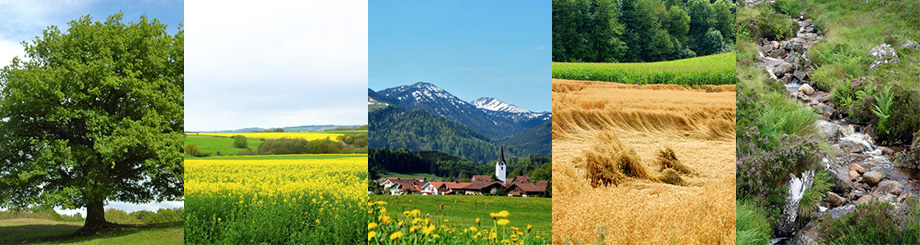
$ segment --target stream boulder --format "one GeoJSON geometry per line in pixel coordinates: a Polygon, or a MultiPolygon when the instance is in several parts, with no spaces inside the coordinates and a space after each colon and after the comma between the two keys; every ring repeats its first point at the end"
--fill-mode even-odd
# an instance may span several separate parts
{"type": "Polygon", "coordinates": [[[916,161],[909,156],[905,151],[900,151],[902,152],[897,153],[894,158],[893,161],[893,166],[898,167],[920,169],[920,162],[916,161]]]}
{"type": "Polygon", "coordinates": [[[805,94],[810,96],[810,95],[814,94],[815,90],[808,84],[803,84],[799,89],[798,91],[805,94]]]}
{"type": "Polygon", "coordinates": [[[832,207],[838,207],[844,205],[846,201],[844,198],[832,192],[827,192],[827,200],[828,204],[832,207]]]}
{"type": "Polygon", "coordinates": [[[878,184],[885,175],[882,172],[878,171],[870,171],[863,174],[863,182],[870,185],[870,186],[874,186],[878,184]]]}

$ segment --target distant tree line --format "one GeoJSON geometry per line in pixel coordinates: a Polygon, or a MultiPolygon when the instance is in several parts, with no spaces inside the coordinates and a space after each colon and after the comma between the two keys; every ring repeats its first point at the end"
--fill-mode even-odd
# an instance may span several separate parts
{"type": "MultiPolygon", "coordinates": [[[[122,224],[153,224],[179,222],[184,221],[184,209],[180,207],[167,209],[161,208],[155,212],[151,211],[143,210],[134,211],[129,213],[122,210],[110,208],[103,211],[107,221],[122,224]]],[[[82,222],[86,220],[79,212],[72,215],[63,215],[59,214],[53,210],[37,210],[32,210],[10,211],[0,212],[0,220],[9,219],[31,218],[34,219],[43,219],[66,222],[82,222]]]]}
{"type": "MultiPolygon", "coordinates": [[[[348,134],[340,135],[334,140],[328,137],[321,139],[309,140],[298,138],[265,139],[255,150],[248,147],[246,136],[240,135],[232,136],[234,147],[245,149],[236,153],[236,155],[264,155],[287,154],[325,154],[354,153],[359,154],[368,152],[368,136],[365,132],[358,134],[348,134]]],[[[211,156],[211,152],[203,152],[199,150],[196,144],[187,144],[184,148],[184,153],[196,157],[204,157],[211,156]]]]}
{"type": "MultiPolygon", "coordinates": [[[[446,181],[468,181],[473,175],[494,175],[495,171],[494,161],[490,164],[481,164],[448,154],[436,151],[411,151],[404,148],[393,150],[380,148],[370,149],[368,156],[370,165],[368,169],[380,172],[410,173],[428,173],[441,177],[446,181]]],[[[511,178],[522,175],[531,176],[531,181],[550,180],[552,171],[551,156],[532,156],[530,157],[504,159],[507,166],[511,171],[507,178],[511,178]]]]}
{"type": "Polygon", "coordinates": [[[735,0],[557,0],[553,0],[552,15],[552,60],[558,62],[648,62],[681,59],[714,54],[733,50],[735,35],[734,23],[736,13],[735,0]]]}

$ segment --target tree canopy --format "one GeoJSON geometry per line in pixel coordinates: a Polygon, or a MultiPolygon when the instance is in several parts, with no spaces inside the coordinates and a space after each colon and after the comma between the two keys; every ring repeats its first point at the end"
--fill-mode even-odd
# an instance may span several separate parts
{"type": "Polygon", "coordinates": [[[104,202],[111,201],[142,203],[154,201],[179,200],[183,199],[183,136],[184,32],[180,26],[174,35],[168,34],[166,25],[142,15],[138,22],[122,23],[123,14],[110,15],[104,22],[96,21],[88,15],[68,23],[66,32],[55,26],[48,27],[41,36],[30,42],[24,42],[25,58],[14,58],[11,64],[0,71],[0,207],[16,209],[34,207],[87,208],[87,219],[81,233],[109,225],[104,216],[104,202]]]}
{"type": "Polygon", "coordinates": [[[552,60],[559,62],[647,62],[680,59],[713,54],[732,50],[734,43],[735,0],[584,0],[553,0],[552,19],[553,25],[552,60]]]}

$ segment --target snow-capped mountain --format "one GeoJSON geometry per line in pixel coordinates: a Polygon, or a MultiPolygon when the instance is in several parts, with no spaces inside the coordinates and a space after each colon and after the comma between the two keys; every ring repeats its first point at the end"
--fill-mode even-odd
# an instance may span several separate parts
{"type": "Polygon", "coordinates": [[[458,121],[484,134],[497,138],[504,137],[527,130],[551,118],[551,112],[534,112],[512,105],[503,102],[497,99],[488,97],[478,99],[472,102],[467,102],[440,88],[431,83],[419,82],[411,85],[405,85],[386,89],[375,92],[371,90],[369,94],[370,99],[402,107],[410,110],[415,109],[421,109],[429,113],[458,121]]]}

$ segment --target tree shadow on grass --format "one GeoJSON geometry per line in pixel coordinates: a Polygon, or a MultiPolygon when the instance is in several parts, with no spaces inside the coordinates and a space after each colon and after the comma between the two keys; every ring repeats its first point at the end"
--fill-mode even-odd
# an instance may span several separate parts
{"type": "Polygon", "coordinates": [[[76,236],[72,235],[82,226],[74,225],[65,225],[61,224],[55,225],[28,225],[5,227],[0,227],[0,235],[7,236],[4,234],[20,234],[12,239],[0,239],[0,243],[5,244],[21,244],[44,243],[61,243],[65,242],[69,243],[90,241],[96,239],[121,237],[144,231],[183,227],[183,222],[166,223],[143,225],[134,225],[118,224],[114,227],[103,229],[98,231],[91,235],[76,236]],[[22,235],[25,233],[32,233],[29,235],[22,235]]]}

